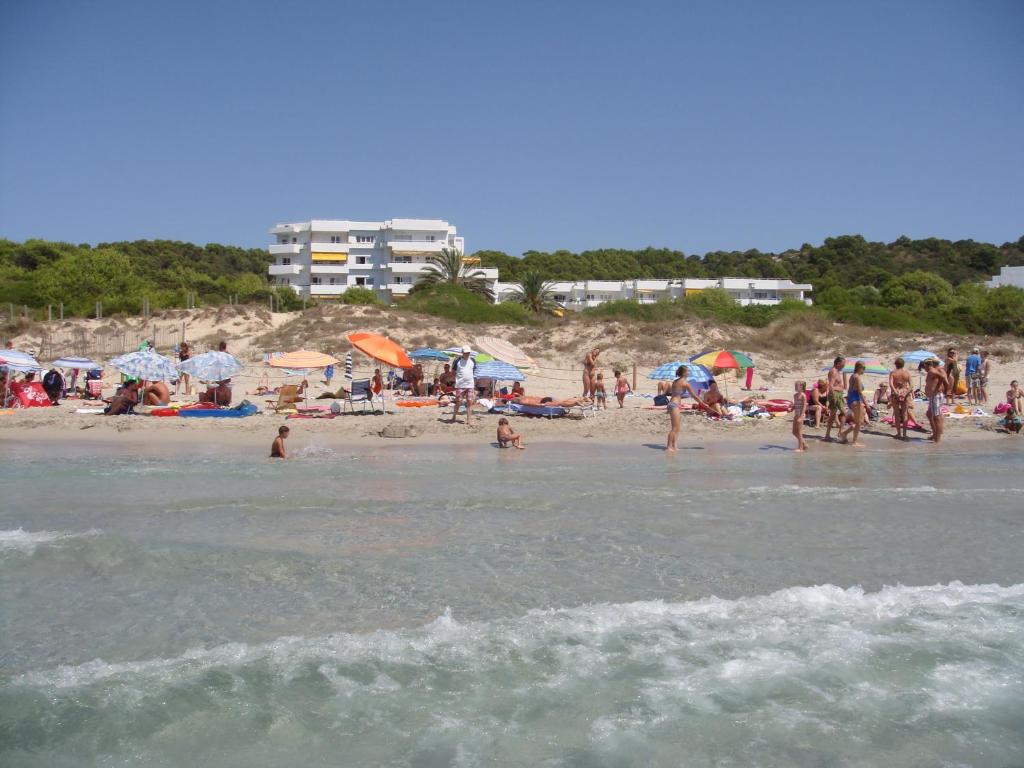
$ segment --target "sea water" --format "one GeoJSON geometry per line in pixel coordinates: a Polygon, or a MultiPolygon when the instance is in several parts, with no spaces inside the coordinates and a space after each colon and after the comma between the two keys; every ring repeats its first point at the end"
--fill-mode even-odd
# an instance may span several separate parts
{"type": "Polygon", "coordinates": [[[251,451],[197,443],[182,457],[150,445],[121,450],[74,445],[59,452],[13,441],[0,447],[0,763],[7,766],[805,766],[1024,766],[1024,442],[1009,439],[968,450],[901,445],[862,452],[817,444],[803,457],[772,446],[689,443],[676,457],[647,446],[537,444],[522,452],[478,446],[426,446],[405,442],[350,450],[294,441],[299,460],[275,463],[251,451]]]}

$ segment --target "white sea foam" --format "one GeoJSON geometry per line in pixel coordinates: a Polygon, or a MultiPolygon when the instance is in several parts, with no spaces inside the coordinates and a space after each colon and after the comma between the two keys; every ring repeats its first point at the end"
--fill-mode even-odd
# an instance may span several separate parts
{"type": "Polygon", "coordinates": [[[95,529],[83,532],[29,531],[20,528],[13,530],[6,530],[0,531],[0,552],[13,551],[31,554],[40,546],[62,542],[71,539],[99,535],[103,532],[95,529]]]}

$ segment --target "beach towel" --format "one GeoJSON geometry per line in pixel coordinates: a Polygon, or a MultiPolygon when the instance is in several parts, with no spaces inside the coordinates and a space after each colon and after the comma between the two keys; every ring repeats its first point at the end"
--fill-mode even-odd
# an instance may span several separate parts
{"type": "Polygon", "coordinates": [[[554,418],[566,416],[569,410],[560,406],[549,406],[527,405],[512,403],[508,405],[509,412],[528,416],[554,418]]]}
{"type": "Polygon", "coordinates": [[[18,407],[24,408],[39,407],[52,407],[52,403],[49,397],[39,382],[25,382],[23,381],[10,384],[10,392],[15,398],[18,407]]]}
{"type": "Polygon", "coordinates": [[[240,405],[233,408],[203,409],[189,409],[183,408],[179,410],[179,417],[202,417],[225,418],[241,418],[251,416],[258,412],[257,406],[244,400],[240,405]]]}

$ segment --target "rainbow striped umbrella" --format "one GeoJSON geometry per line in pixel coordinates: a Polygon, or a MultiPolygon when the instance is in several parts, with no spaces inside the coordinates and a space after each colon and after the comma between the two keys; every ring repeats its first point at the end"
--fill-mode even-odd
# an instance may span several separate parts
{"type": "Polygon", "coordinates": [[[726,369],[745,369],[755,367],[752,359],[744,353],[732,350],[720,349],[699,354],[690,358],[691,362],[703,365],[709,368],[726,369]]]}
{"type": "MultiPolygon", "coordinates": [[[[889,368],[876,359],[868,358],[848,358],[842,372],[846,374],[853,374],[856,363],[860,362],[864,364],[865,368],[865,373],[871,375],[887,376],[890,372],[889,368]]],[[[830,370],[832,366],[827,366],[821,370],[827,371],[830,370]]]]}

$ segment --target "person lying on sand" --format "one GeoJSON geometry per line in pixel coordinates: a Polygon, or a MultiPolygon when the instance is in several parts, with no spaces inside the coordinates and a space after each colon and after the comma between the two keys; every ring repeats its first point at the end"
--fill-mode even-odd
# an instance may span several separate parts
{"type": "Polygon", "coordinates": [[[525,448],[522,444],[522,436],[514,432],[511,428],[507,418],[503,417],[499,419],[496,438],[500,448],[507,448],[510,443],[515,448],[521,450],[525,448]]]}
{"type": "Polygon", "coordinates": [[[575,407],[589,405],[594,401],[590,398],[586,397],[572,397],[559,400],[549,397],[523,396],[512,399],[512,402],[521,405],[541,406],[564,407],[575,407]]]}

